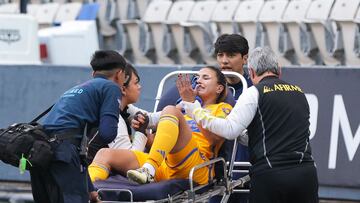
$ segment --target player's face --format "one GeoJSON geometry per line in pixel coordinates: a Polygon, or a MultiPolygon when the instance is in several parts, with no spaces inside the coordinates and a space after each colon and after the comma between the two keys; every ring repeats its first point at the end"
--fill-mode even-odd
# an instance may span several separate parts
{"type": "Polygon", "coordinates": [[[129,82],[128,86],[124,87],[124,92],[125,92],[124,96],[126,97],[128,104],[136,103],[140,96],[141,90],[141,86],[139,80],[139,78],[133,73],[132,72],[131,78],[129,82]]]}
{"type": "Polygon", "coordinates": [[[197,80],[198,86],[197,84],[198,95],[205,101],[203,102],[209,103],[205,100],[211,100],[212,103],[215,103],[216,99],[218,96],[223,90],[223,86],[218,84],[216,73],[216,72],[208,68],[203,68],[199,71],[197,80]]]}
{"type": "Polygon", "coordinates": [[[217,61],[222,71],[233,71],[243,74],[243,65],[246,64],[247,56],[244,56],[244,57],[239,53],[220,52],[217,55],[217,61]]]}

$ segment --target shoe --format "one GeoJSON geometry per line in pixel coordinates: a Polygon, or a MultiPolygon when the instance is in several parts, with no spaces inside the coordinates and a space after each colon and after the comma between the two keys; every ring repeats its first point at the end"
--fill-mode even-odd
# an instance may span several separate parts
{"type": "Polygon", "coordinates": [[[142,167],[140,168],[135,170],[131,170],[127,171],[127,178],[132,181],[136,182],[140,184],[145,184],[149,183],[154,182],[154,177],[150,174],[148,169],[144,167],[142,167]]]}

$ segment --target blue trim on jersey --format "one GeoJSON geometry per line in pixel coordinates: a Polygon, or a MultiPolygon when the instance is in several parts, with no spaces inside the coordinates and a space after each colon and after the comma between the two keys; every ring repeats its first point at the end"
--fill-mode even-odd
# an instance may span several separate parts
{"type": "Polygon", "coordinates": [[[186,121],[192,132],[200,132],[200,128],[199,130],[197,123],[193,120],[188,120],[186,121]]]}
{"type": "Polygon", "coordinates": [[[165,159],[165,161],[168,167],[172,169],[178,167],[184,163],[189,157],[190,159],[190,156],[196,152],[197,150],[198,152],[198,148],[196,148],[198,147],[194,148],[191,152],[186,155],[182,161],[181,159],[181,162],[174,166],[169,166],[169,165],[166,161],[165,159]]]}

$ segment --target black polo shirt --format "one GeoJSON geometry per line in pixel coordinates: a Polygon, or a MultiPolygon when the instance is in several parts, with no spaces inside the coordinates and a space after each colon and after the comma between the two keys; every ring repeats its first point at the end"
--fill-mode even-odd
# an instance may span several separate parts
{"type": "Polygon", "coordinates": [[[309,107],[305,96],[300,87],[290,84],[279,79],[278,77],[270,76],[262,79],[259,84],[255,85],[259,93],[258,104],[255,115],[248,128],[250,156],[250,162],[252,163],[251,174],[259,173],[267,169],[274,169],[284,167],[294,166],[298,164],[313,162],[309,140],[309,107]]]}

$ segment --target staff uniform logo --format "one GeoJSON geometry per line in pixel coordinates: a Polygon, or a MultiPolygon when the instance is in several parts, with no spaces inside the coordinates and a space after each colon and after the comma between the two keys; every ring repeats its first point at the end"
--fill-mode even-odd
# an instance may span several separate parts
{"type": "Polygon", "coordinates": [[[263,91],[264,94],[270,92],[275,91],[273,89],[267,86],[264,86],[263,91]]]}

